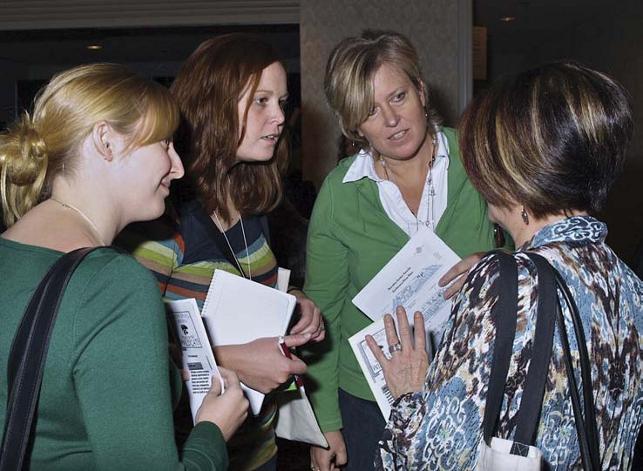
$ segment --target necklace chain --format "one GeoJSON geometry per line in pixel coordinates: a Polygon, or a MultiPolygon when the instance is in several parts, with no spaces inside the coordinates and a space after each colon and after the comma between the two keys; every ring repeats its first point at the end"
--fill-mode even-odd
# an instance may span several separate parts
{"type": "Polygon", "coordinates": [[[248,246],[242,217],[240,215],[240,222],[246,255],[246,265],[248,270],[247,275],[242,268],[239,260],[236,255],[226,234],[216,212],[214,210],[213,213],[217,227],[223,235],[236,263],[239,270],[242,276],[246,277],[252,281],[252,273],[248,246]]]}
{"type": "MultiPolygon", "coordinates": [[[[437,135],[434,135],[432,141],[432,155],[428,165],[428,173],[425,187],[426,187],[428,195],[426,221],[421,221],[416,214],[411,211],[416,221],[416,231],[418,230],[421,223],[433,230],[435,229],[434,206],[434,199],[436,194],[433,182],[432,171],[436,157],[437,145],[437,135]]],[[[379,161],[386,175],[386,180],[396,184],[395,179],[390,177],[385,161],[380,154],[379,161]]]]}
{"type": "Polygon", "coordinates": [[[71,204],[63,202],[51,196],[49,199],[57,203],[63,207],[74,211],[80,215],[88,224],[93,232],[99,244],[104,246],[109,244],[105,244],[95,223],[81,210],[75,206],[71,204]]]}

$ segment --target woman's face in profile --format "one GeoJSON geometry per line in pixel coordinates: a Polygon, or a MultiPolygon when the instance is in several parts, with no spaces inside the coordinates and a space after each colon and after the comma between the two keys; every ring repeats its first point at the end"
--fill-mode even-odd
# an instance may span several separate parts
{"type": "Polygon", "coordinates": [[[128,207],[133,213],[134,220],[147,220],[154,219],[162,215],[165,209],[164,199],[169,195],[171,182],[182,177],[185,172],[180,158],[173,145],[172,141],[164,140],[135,148],[131,153],[125,156],[122,160],[123,175],[120,183],[127,188],[128,207]]]}
{"type": "Polygon", "coordinates": [[[288,97],[286,73],[282,65],[277,61],[263,69],[257,89],[251,97],[251,87],[249,83],[238,103],[238,116],[240,133],[245,129],[242,141],[237,150],[237,160],[249,162],[269,160],[273,156],[277,142],[283,129],[285,119],[283,109],[288,97]],[[247,117],[244,127],[243,118],[247,109],[247,117]]]}
{"type": "Polygon", "coordinates": [[[373,105],[369,116],[358,128],[359,134],[367,139],[369,143],[379,155],[396,160],[406,160],[416,155],[426,140],[427,134],[427,119],[425,113],[425,102],[423,91],[418,90],[406,74],[397,67],[388,63],[383,63],[373,76],[373,105]]]}

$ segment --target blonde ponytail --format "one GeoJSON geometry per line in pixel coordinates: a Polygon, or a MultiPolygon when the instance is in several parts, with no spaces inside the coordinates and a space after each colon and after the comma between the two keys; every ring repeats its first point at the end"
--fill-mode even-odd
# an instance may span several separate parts
{"type": "Polygon", "coordinates": [[[88,136],[96,123],[106,121],[116,132],[129,137],[130,149],[170,138],[178,126],[180,116],[178,106],[168,90],[161,85],[138,76],[120,64],[90,64],[76,67],[56,75],[36,98],[32,116],[26,113],[4,134],[0,135],[0,198],[5,225],[10,226],[34,206],[47,197],[52,180],[64,169],[65,176],[74,174],[83,140],[88,136]]]}
{"type": "Polygon", "coordinates": [[[24,113],[22,117],[11,126],[8,131],[0,136],[0,194],[2,198],[3,216],[5,225],[10,226],[30,209],[39,201],[47,174],[48,160],[47,150],[45,142],[40,135],[28,113],[24,113]]]}

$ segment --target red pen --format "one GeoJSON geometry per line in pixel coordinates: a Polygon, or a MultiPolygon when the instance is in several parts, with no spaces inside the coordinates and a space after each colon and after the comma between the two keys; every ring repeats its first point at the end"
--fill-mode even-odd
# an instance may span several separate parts
{"type": "MultiPolygon", "coordinates": [[[[286,346],[284,337],[280,335],[278,343],[281,350],[285,357],[292,360],[292,356],[290,351],[288,347],[286,346]]],[[[298,375],[294,374],[295,385],[296,384],[298,388],[303,388],[304,386],[302,378],[298,375]]]]}

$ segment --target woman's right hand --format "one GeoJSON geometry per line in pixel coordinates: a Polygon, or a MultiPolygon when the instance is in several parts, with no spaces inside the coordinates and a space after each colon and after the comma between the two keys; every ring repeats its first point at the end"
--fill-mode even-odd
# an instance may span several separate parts
{"type": "Polygon", "coordinates": [[[224,382],[225,391],[221,394],[221,386],[218,378],[212,377],[210,389],[204,398],[196,416],[196,423],[203,421],[209,421],[215,423],[221,431],[227,442],[230,438],[247,417],[248,405],[248,401],[241,390],[239,380],[236,374],[232,371],[220,367],[219,371],[224,382]]]}
{"type": "Polygon", "coordinates": [[[366,342],[369,348],[381,366],[387,386],[394,398],[398,399],[401,395],[411,392],[417,392],[423,390],[429,363],[428,355],[426,351],[425,338],[424,319],[421,312],[417,311],[414,315],[414,329],[410,328],[406,312],[402,306],[397,306],[396,313],[399,330],[399,337],[392,317],[389,313],[384,316],[384,324],[390,359],[386,357],[382,349],[371,335],[366,335],[366,342]]]}
{"type": "Polygon", "coordinates": [[[344,440],[341,431],[332,431],[323,433],[329,445],[328,449],[311,445],[310,451],[311,461],[311,470],[320,471],[331,471],[338,470],[347,464],[347,452],[344,440]]]}
{"type": "MultiPolygon", "coordinates": [[[[260,338],[246,344],[225,346],[216,348],[215,352],[218,362],[235,371],[243,383],[251,388],[266,394],[272,391],[290,379],[293,374],[304,374],[307,368],[305,363],[294,355],[286,359],[280,348],[277,336],[267,338],[260,338]]],[[[311,333],[284,336],[284,340],[287,347],[297,347],[310,341],[311,333]]]]}

